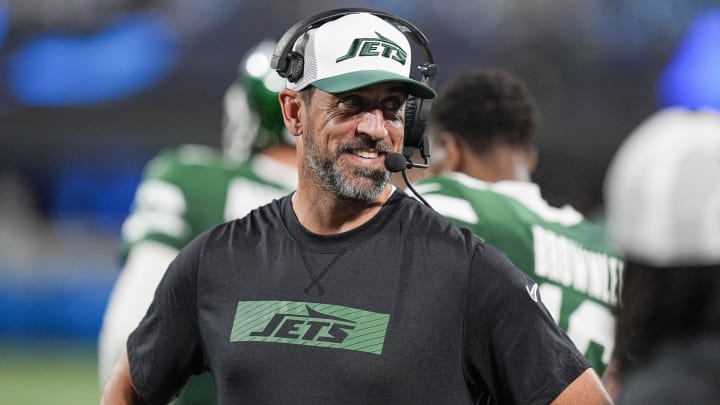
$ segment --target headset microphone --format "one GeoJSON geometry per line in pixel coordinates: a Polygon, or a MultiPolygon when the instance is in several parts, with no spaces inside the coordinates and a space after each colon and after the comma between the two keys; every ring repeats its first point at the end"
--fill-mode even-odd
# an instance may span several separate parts
{"type": "Polygon", "coordinates": [[[386,153],[385,158],[384,164],[386,169],[393,173],[400,172],[408,168],[408,163],[406,159],[402,154],[398,153],[386,153]]]}
{"type": "Polygon", "coordinates": [[[420,164],[412,162],[402,154],[398,153],[386,153],[384,162],[385,168],[392,173],[401,172],[403,179],[408,187],[413,193],[422,203],[430,208],[432,208],[428,202],[414,189],[407,176],[406,169],[416,167],[423,168],[427,168],[428,164],[420,164]]]}
{"type": "Polygon", "coordinates": [[[406,169],[415,168],[421,168],[425,169],[429,167],[429,164],[425,163],[426,164],[417,163],[410,161],[405,155],[398,153],[387,153],[385,157],[385,165],[386,169],[394,173],[396,172],[400,172],[406,169]]]}

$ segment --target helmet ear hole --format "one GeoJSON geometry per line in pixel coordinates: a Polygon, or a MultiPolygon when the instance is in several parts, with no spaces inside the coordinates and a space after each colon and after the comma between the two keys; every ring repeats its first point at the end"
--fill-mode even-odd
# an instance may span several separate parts
{"type": "Polygon", "coordinates": [[[285,80],[278,76],[274,69],[270,69],[270,62],[276,42],[270,39],[266,39],[249,49],[239,65],[237,74],[232,84],[226,92],[224,103],[224,117],[222,142],[225,155],[235,161],[242,161],[257,151],[281,142],[287,142],[283,134],[285,129],[280,106],[278,100],[278,94],[285,85],[285,80]]]}

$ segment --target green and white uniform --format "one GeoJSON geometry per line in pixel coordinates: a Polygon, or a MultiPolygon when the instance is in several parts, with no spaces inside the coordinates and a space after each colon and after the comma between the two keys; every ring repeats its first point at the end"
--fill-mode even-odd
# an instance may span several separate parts
{"type": "Polygon", "coordinates": [[[517,181],[485,182],[460,173],[448,173],[420,181],[415,187],[434,209],[459,225],[467,227],[480,237],[504,251],[517,266],[536,280],[544,303],[556,321],[585,355],[598,373],[602,374],[609,361],[614,344],[614,320],[613,309],[616,305],[623,263],[615,248],[606,241],[603,227],[583,219],[581,214],[569,206],[558,208],[550,206],[542,197],[537,184],[517,181]]]}
{"type": "MultiPolygon", "coordinates": [[[[184,246],[199,234],[221,223],[244,216],[254,209],[295,190],[297,183],[296,169],[261,154],[255,155],[243,163],[234,163],[224,158],[219,151],[205,146],[186,145],[161,152],[147,164],[142,181],[137,190],[131,213],[124,223],[122,256],[124,263],[108,302],[99,339],[99,371],[101,384],[106,381],[129,335],[143,317],[152,299],[156,288],[170,263],[184,246]]],[[[208,378],[192,379],[178,403],[183,405],[212,403],[213,390],[206,386],[211,384],[208,378]]]]}
{"type": "Polygon", "coordinates": [[[297,187],[297,174],[287,166],[260,154],[241,164],[234,164],[225,160],[219,152],[208,147],[196,145],[188,145],[163,152],[149,162],[145,171],[144,178],[137,191],[132,212],[123,226],[123,239],[128,247],[142,241],[151,240],[166,244],[179,250],[200,233],[220,223],[245,216],[252,210],[286,194],[297,187]]]}

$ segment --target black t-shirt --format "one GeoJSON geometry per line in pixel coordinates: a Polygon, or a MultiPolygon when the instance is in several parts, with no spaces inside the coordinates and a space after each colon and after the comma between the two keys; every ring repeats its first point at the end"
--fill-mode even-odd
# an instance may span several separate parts
{"type": "Polygon", "coordinates": [[[132,380],[141,397],[150,402],[165,402],[179,390],[191,373],[212,372],[219,404],[339,404],[469,404],[489,394],[499,403],[548,403],[589,366],[539,302],[531,280],[512,265],[502,253],[398,190],[381,211],[364,225],[348,232],[331,236],[312,234],[297,221],[288,196],[253,211],[248,216],[219,226],[203,234],[182,250],[165,274],[146,317],[127,341],[132,380]]]}

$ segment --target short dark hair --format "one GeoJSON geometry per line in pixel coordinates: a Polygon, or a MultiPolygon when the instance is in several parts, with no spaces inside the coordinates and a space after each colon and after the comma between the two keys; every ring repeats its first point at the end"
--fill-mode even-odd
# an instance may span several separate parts
{"type": "Polygon", "coordinates": [[[539,126],[539,119],[536,105],[532,95],[527,87],[522,81],[505,71],[488,69],[471,69],[457,76],[441,93],[434,103],[431,113],[431,127],[434,132],[449,131],[462,138],[476,154],[482,154],[495,145],[500,144],[523,147],[533,151],[535,147],[535,134],[539,126]]]}
{"type": "Polygon", "coordinates": [[[709,333],[720,334],[720,265],[661,267],[650,266],[628,258],[623,274],[622,288],[616,333],[615,352],[622,379],[650,361],[664,345],[709,333]]]}

